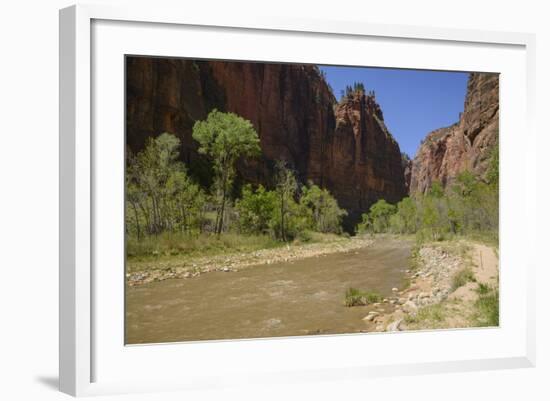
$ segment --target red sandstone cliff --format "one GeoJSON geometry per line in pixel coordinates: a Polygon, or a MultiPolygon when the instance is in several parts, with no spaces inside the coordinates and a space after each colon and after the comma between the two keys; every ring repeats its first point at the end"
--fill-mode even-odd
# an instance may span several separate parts
{"type": "Polygon", "coordinates": [[[382,112],[373,95],[366,95],[361,91],[357,91],[346,97],[335,107],[336,125],[333,137],[329,143],[329,170],[327,186],[336,194],[340,204],[348,210],[353,221],[359,219],[361,213],[365,211],[379,199],[383,198],[391,203],[398,202],[406,195],[405,179],[399,146],[384,124],[382,112]]]}
{"type": "Polygon", "coordinates": [[[256,160],[241,160],[238,166],[239,180],[247,182],[262,182],[269,186],[274,162],[281,159],[287,161],[295,170],[300,181],[312,180],[316,184],[327,187],[350,214],[350,225],[380,197],[395,203],[406,195],[406,190],[399,146],[384,125],[382,112],[372,96],[357,91],[337,104],[332,92],[318,68],[310,65],[194,61],[190,60],[135,57],[127,57],[127,143],[130,150],[137,151],[143,147],[147,137],[170,131],[182,140],[182,158],[195,176],[206,185],[208,177],[208,163],[196,151],[197,147],[192,138],[192,127],[196,120],[204,119],[213,108],[238,114],[252,122],[260,137],[263,158],[256,160]]]}
{"type": "Polygon", "coordinates": [[[461,171],[469,170],[478,176],[483,177],[487,169],[492,150],[498,141],[499,115],[499,79],[498,74],[483,73],[471,73],[468,82],[464,111],[456,124],[433,131],[425,139],[419,148],[412,164],[411,172],[410,193],[420,192],[425,193],[433,181],[439,180],[444,186],[449,185],[461,171]]]}

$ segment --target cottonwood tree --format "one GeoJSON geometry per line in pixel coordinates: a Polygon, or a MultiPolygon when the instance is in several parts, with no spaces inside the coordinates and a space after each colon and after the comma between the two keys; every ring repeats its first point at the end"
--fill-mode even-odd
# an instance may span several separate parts
{"type": "Polygon", "coordinates": [[[193,137],[199,144],[199,153],[207,155],[212,159],[215,174],[214,185],[214,191],[217,196],[218,202],[216,218],[215,231],[219,236],[222,231],[226,206],[233,185],[235,173],[235,163],[239,157],[246,157],[255,156],[260,153],[259,138],[254,128],[250,122],[233,113],[224,113],[215,109],[208,114],[206,120],[196,122],[193,128],[193,137]]]}
{"type": "Polygon", "coordinates": [[[134,158],[130,159],[130,164],[128,168],[128,173],[133,181],[147,200],[147,204],[141,204],[140,207],[147,222],[149,233],[157,234],[167,229],[166,208],[167,182],[171,174],[173,165],[176,161],[179,154],[178,150],[180,143],[178,138],[168,133],[164,133],[155,138],[149,138],[145,148],[134,158]]]}
{"type": "Polygon", "coordinates": [[[280,233],[280,238],[286,242],[288,238],[288,228],[292,210],[296,208],[295,195],[298,188],[296,179],[292,171],[287,166],[286,162],[282,161],[277,161],[276,166],[276,191],[278,203],[278,222],[280,233]]]}
{"type": "Polygon", "coordinates": [[[379,233],[388,231],[390,221],[390,216],[395,213],[396,209],[394,205],[390,204],[383,199],[381,199],[371,206],[369,210],[369,216],[372,223],[372,227],[374,232],[379,233]]]}
{"type": "Polygon", "coordinates": [[[480,177],[467,170],[462,171],[454,180],[452,186],[445,188],[435,180],[425,194],[419,193],[415,194],[413,198],[405,198],[398,203],[396,210],[384,200],[380,200],[372,206],[369,213],[363,214],[363,220],[358,226],[358,231],[384,232],[391,231],[399,233],[416,233],[417,239],[421,242],[425,240],[441,240],[450,235],[460,234],[465,235],[480,235],[498,241],[499,217],[498,160],[498,148],[493,150],[488,170],[484,177],[480,177]]]}
{"type": "Polygon", "coordinates": [[[203,209],[206,200],[203,192],[197,184],[193,183],[184,166],[178,163],[168,180],[166,186],[170,201],[170,214],[174,227],[183,232],[189,233],[193,227],[197,227],[202,230],[201,222],[203,209]]]}
{"type": "Polygon", "coordinates": [[[236,207],[239,217],[239,226],[241,232],[249,234],[263,234],[269,231],[271,221],[273,220],[277,206],[277,194],[273,191],[268,191],[260,184],[255,191],[249,183],[242,188],[242,197],[236,203],[236,207]]]}
{"type": "Polygon", "coordinates": [[[402,234],[407,233],[415,233],[417,225],[417,207],[415,201],[409,197],[406,197],[397,204],[397,212],[390,217],[390,223],[391,227],[394,232],[402,234]]]}
{"type": "Polygon", "coordinates": [[[134,227],[138,240],[145,234],[159,234],[165,231],[183,231],[188,232],[193,228],[198,228],[205,201],[203,192],[198,185],[192,182],[184,165],[178,161],[180,141],[173,135],[166,132],[155,138],[149,138],[145,148],[136,155],[129,154],[126,176],[126,201],[129,220],[134,227]]]}
{"type": "Polygon", "coordinates": [[[319,232],[326,232],[340,233],[342,218],[347,215],[346,211],[340,208],[336,200],[327,189],[320,187],[309,181],[307,186],[303,186],[301,192],[300,203],[311,211],[312,227],[319,232]]]}

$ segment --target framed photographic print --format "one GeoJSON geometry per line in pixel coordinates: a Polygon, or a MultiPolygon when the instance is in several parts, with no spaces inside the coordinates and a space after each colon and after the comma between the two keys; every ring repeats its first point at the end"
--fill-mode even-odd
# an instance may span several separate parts
{"type": "Polygon", "coordinates": [[[534,212],[528,201],[534,190],[532,149],[525,145],[534,134],[531,130],[534,39],[531,35],[284,19],[217,20],[149,9],[117,9],[95,6],[76,6],[60,11],[60,130],[61,230],[60,287],[60,390],[74,395],[203,388],[266,382],[329,379],[530,366],[534,363],[533,262],[529,257],[534,212]]]}

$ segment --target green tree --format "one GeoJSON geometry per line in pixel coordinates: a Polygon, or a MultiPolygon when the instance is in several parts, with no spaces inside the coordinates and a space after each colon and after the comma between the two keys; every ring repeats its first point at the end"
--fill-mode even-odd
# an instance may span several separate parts
{"type": "Polygon", "coordinates": [[[171,173],[174,164],[178,156],[178,149],[180,142],[178,138],[168,133],[164,133],[157,137],[148,139],[145,149],[138,154],[135,158],[130,158],[130,164],[128,168],[129,180],[134,182],[147,200],[139,206],[145,216],[150,233],[157,234],[167,228],[167,221],[164,217],[166,210],[166,197],[167,193],[166,184],[171,173]]]}
{"type": "Polygon", "coordinates": [[[463,231],[464,225],[464,203],[463,198],[459,197],[452,193],[450,193],[447,198],[447,216],[450,230],[454,235],[463,231]]]}
{"type": "Polygon", "coordinates": [[[239,218],[239,226],[241,232],[252,234],[259,234],[267,232],[270,227],[270,223],[273,218],[275,210],[277,206],[277,197],[276,193],[272,191],[268,191],[260,184],[255,192],[250,184],[243,186],[242,193],[242,197],[237,201],[236,206],[239,218]]]}
{"type": "Polygon", "coordinates": [[[373,232],[372,227],[372,221],[370,217],[369,213],[363,213],[361,216],[361,222],[357,225],[356,229],[356,233],[362,234],[368,232],[373,232]]]}
{"type": "Polygon", "coordinates": [[[398,217],[394,219],[392,226],[396,227],[396,223],[398,226],[398,233],[412,233],[416,232],[417,226],[417,208],[414,200],[409,197],[406,197],[397,204],[397,211],[396,216],[398,217]]]}
{"type": "Polygon", "coordinates": [[[327,189],[322,189],[310,181],[307,186],[302,186],[302,192],[299,203],[310,211],[311,223],[312,227],[317,231],[321,232],[325,232],[341,233],[341,228],[342,218],[347,215],[347,212],[339,207],[336,199],[330,193],[327,189]]]}
{"type": "Polygon", "coordinates": [[[404,221],[402,217],[399,213],[394,213],[396,214],[391,215],[389,219],[389,223],[390,231],[394,233],[397,233],[402,234],[406,232],[405,229],[405,225],[404,221]]]}
{"type": "Polygon", "coordinates": [[[198,226],[204,205],[204,192],[189,177],[183,164],[178,161],[180,141],[177,137],[168,133],[164,133],[156,138],[149,138],[145,148],[135,156],[129,153],[128,158],[126,176],[126,195],[127,215],[132,217],[129,221],[127,232],[131,233],[135,232],[138,240],[145,234],[158,234],[164,231],[171,231],[180,230],[189,232],[192,228],[198,226]]]}
{"type": "Polygon", "coordinates": [[[440,199],[445,195],[445,192],[443,187],[440,181],[436,180],[431,184],[429,192],[429,195],[435,198],[440,199]]]}
{"type": "Polygon", "coordinates": [[[369,218],[371,223],[372,230],[376,233],[387,232],[390,226],[390,216],[396,212],[396,206],[390,204],[383,199],[380,199],[374,204],[370,207],[369,212],[369,218]]]}
{"type": "MultiPolygon", "coordinates": [[[[137,239],[140,240],[142,235],[140,220],[139,206],[142,200],[141,199],[142,194],[136,184],[127,179],[126,182],[126,201],[130,208],[133,219],[133,223],[135,224],[135,228],[137,239]]],[[[127,222],[127,232],[132,223],[128,224],[127,222]]]]}
{"type": "Polygon", "coordinates": [[[422,200],[421,206],[420,211],[421,209],[420,219],[422,228],[428,231],[432,239],[437,239],[439,232],[439,215],[437,207],[436,198],[429,196],[425,196],[422,200]]]}
{"type": "Polygon", "coordinates": [[[465,170],[458,175],[455,181],[455,185],[453,187],[453,191],[460,196],[465,197],[469,196],[476,191],[477,180],[474,174],[470,170],[465,170]]]}
{"type": "Polygon", "coordinates": [[[226,206],[233,184],[235,173],[235,164],[238,158],[254,156],[260,154],[259,137],[251,123],[235,114],[231,113],[224,113],[214,109],[208,116],[205,121],[197,121],[193,128],[193,137],[199,144],[199,152],[210,156],[213,161],[215,176],[215,190],[218,200],[215,232],[219,235],[222,231],[226,206]]]}
{"type": "Polygon", "coordinates": [[[292,171],[289,169],[284,161],[278,161],[276,164],[276,190],[278,205],[277,209],[278,215],[275,223],[278,227],[280,232],[280,238],[286,242],[289,236],[289,228],[291,221],[292,213],[296,212],[297,206],[294,198],[298,189],[296,179],[292,171]]]}
{"type": "Polygon", "coordinates": [[[497,143],[494,147],[491,153],[491,157],[489,163],[486,175],[486,179],[489,184],[490,185],[498,190],[499,182],[499,147],[497,143]]]}
{"type": "Polygon", "coordinates": [[[201,229],[201,222],[203,209],[206,201],[204,193],[197,184],[193,183],[184,166],[180,163],[175,165],[166,185],[169,196],[171,209],[170,218],[171,216],[171,226],[183,232],[189,233],[193,227],[197,227],[201,229]]]}

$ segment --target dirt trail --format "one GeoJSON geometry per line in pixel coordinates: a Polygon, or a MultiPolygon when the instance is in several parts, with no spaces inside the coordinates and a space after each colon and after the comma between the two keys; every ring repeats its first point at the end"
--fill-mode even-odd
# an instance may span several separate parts
{"type": "Polygon", "coordinates": [[[494,249],[488,246],[479,244],[474,244],[474,261],[475,265],[474,270],[478,281],[486,283],[495,283],[498,278],[498,273],[499,263],[498,258],[494,249]]]}
{"type": "Polygon", "coordinates": [[[409,288],[398,292],[393,300],[397,306],[393,312],[376,316],[372,321],[370,329],[376,331],[392,331],[412,329],[447,328],[462,328],[472,326],[471,319],[475,302],[478,298],[478,288],[481,283],[493,288],[498,286],[499,263],[497,254],[495,249],[489,246],[468,241],[462,241],[458,243],[442,244],[430,244],[425,246],[420,250],[418,258],[418,270],[411,272],[411,279],[409,288]],[[463,270],[470,270],[473,277],[468,278],[466,283],[456,288],[455,276],[463,270]],[[414,320],[417,315],[422,315],[420,320],[414,320]]]}
{"type": "Polygon", "coordinates": [[[485,245],[477,244],[472,244],[471,256],[472,260],[472,269],[475,278],[475,282],[469,282],[463,286],[455,290],[449,297],[450,300],[475,301],[477,297],[476,289],[478,288],[478,283],[488,284],[490,287],[498,285],[498,259],[494,249],[485,245]]]}

